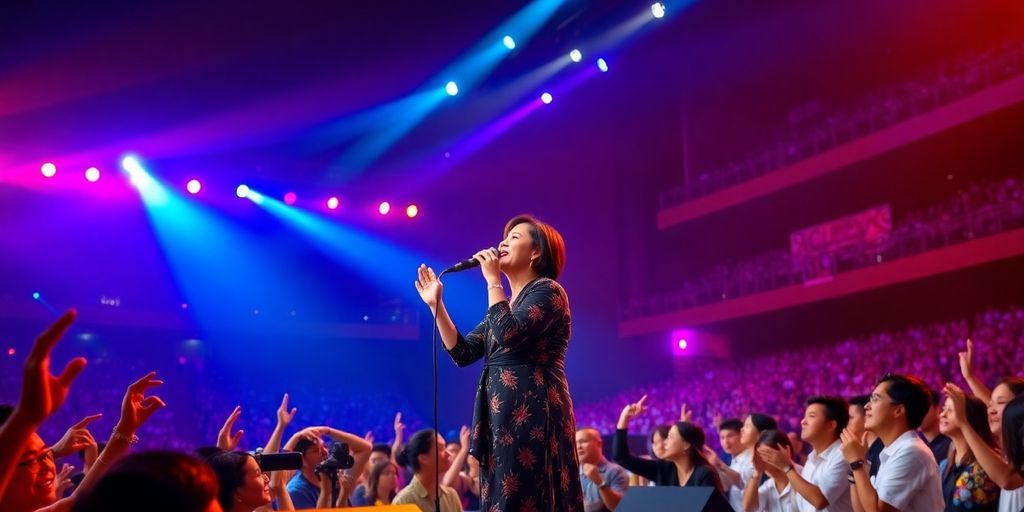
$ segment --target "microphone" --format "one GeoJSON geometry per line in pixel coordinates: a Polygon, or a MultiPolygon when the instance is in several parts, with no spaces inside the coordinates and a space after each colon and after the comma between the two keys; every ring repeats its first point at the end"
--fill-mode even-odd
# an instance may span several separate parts
{"type": "MultiPolygon", "coordinates": [[[[474,258],[470,258],[457,263],[441,272],[443,274],[463,271],[480,266],[480,262],[474,258]]],[[[494,248],[489,249],[496,255],[499,254],[498,250],[494,248]]]]}

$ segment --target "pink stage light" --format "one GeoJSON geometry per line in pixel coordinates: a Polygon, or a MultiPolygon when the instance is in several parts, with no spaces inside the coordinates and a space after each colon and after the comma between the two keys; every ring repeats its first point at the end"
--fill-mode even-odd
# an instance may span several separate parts
{"type": "Polygon", "coordinates": [[[55,176],[57,170],[55,164],[49,162],[45,162],[41,167],[41,174],[45,177],[50,178],[55,176]]]}
{"type": "Polygon", "coordinates": [[[283,199],[284,203],[290,206],[295,204],[297,200],[297,193],[289,191],[284,195],[283,199]]]}

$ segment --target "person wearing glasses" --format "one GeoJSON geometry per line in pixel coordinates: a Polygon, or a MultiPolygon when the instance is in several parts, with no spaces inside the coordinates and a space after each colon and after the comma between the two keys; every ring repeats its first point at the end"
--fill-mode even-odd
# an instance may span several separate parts
{"type": "Polygon", "coordinates": [[[879,437],[885,446],[880,455],[880,465],[877,475],[871,480],[865,459],[868,449],[866,432],[858,436],[848,428],[841,434],[842,452],[853,473],[854,481],[850,489],[854,510],[868,512],[932,512],[946,509],[937,465],[931,451],[916,433],[930,407],[930,392],[923,382],[915,377],[888,373],[879,380],[865,409],[865,428],[879,437]]]}

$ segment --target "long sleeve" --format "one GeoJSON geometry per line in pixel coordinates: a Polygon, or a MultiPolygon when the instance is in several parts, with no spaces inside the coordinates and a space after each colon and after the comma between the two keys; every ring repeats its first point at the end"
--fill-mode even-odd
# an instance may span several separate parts
{"type": "Polygon", "coordinates": [[[555,323],[563,319],[568,311],[568,302],[564,291],[558,283],[549,279],[544,279],[530,285],[523,296],[517,301],[514,311],[506,300],[489,307],[486,320],[497,343],[504,348],[513,348],[527,340],[536,339],[555,323]]]}
{"type": "Polygon", "coordinates": [[[698,466],[692,475],[690,481],[686,483],[688,485],[704,487],[712,487],[720,491],[720,483],[715,477],[713,470],[703,466],[698,466]]]}
{"type": "Polygon", "coordinates": [[[483,357],[485,352],[485,340],[487,325],[486,319],[465,336],[459,333],[456,345],[447,351],[454,362],[459,367],[465,367],[475,362],[483,357]]]}
{"type": "Polygon", "coordinates": [[[612,453],[614,461],[627,470],[633,473],[655,482],[661,485],[660,468],[662,464],[658,461],[645,459],[633,456],[630,452],[628,444],[628,434],[626,429],[617,429],[614,436],[612,453]]]}

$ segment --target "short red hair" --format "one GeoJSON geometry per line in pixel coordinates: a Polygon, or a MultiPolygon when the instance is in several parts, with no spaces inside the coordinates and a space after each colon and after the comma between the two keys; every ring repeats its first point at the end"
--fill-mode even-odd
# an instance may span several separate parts
{"type": "Polygon", "coordinates": [[[560,233],[554,228],[531,215],[523,214],[515,217],[506,224],[503,235],[507,237],[510,231],[519,224],[526,224],[530,226],[530,233],[534,247],[540,251],[540,257],[533,263],[533,267],[539,276],[556,280],[562,271],[565,261],[565,243],[560,233]]]}

